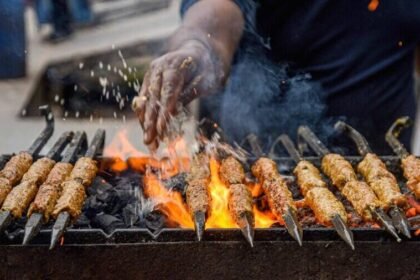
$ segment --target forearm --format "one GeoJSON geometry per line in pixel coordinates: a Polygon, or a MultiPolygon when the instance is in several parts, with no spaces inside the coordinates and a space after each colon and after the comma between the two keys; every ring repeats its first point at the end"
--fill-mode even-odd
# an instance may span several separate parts
{"type": "Polygon", "coordinates": [[[241,11],[232,0],[201,0],[190,8],[185,15],[182,25],[171,38],[169,46],[170,50],[176,50],[188,44],[193,45],[197,43],[208,49],[214,57],[215,63],[220,63],[224,74],[229,72],[232,60],[242,35],[244,27],[244,19],[241,11]]]}

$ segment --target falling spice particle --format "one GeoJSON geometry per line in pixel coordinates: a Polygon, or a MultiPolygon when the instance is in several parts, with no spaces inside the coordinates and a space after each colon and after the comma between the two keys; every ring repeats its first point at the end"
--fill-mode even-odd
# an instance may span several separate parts
{"type": "Polygon", "coordinates": [[[371,0],[368,6],[369,11],[373,12],[376,11],[379,5],[379,0],[371,0]]]}
{"type": "Polygon", "coordinates": [[[399,47],[402,47],[403,46],[403,42],[401,41],[399,41],[398,44],[399,47]]]}

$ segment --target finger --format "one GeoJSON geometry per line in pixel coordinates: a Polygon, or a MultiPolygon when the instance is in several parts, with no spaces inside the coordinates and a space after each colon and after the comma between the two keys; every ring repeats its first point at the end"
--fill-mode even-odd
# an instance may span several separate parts
{"type": "Polygon", "coordinates": [[[158,116],[157,125],[157,132],[159,137],[163,138],[166,128],[171,116],[176,115],[176,104],[182,90],[184,83],[184,78],[183,74],[178,71],[174,70],[168,70],[163,73],[162,78],[162,87],[160,95],[161,97],[161,109],[158,116]]]}
{"type": "Polygon", "coordinates": [[[148,100],[149,96],[149,92],[148,89],[150,85],[150,71],[147,71],[144,77],[141,89],[140,88],[139,96],[133,99],[133,101],[132,105],[133,109],[136,113],[142,127],[144,130],[145,113],[148,100]]]}
{"type": "Polygon", "coordinates": [[[146,107],[145,114],[144,128],[145,132],[144,139],[144,143],[147,145],[151,143],[155,139],[157,134],[156,127],[156,123],[160,105],[160,94],[162,83],[162,71],[159,69],[154,69],[151,74],[150,81],[150,85],[148,88],[149,99],[146,107]]]}

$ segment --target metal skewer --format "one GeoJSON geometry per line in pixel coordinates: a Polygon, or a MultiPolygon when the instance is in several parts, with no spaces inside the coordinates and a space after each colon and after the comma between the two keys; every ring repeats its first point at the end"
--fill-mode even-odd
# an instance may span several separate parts
{"type": "MultiPolygon", "coordinates": [[[[71,222],[71,218],[70,214],[66,211],[59,214],[53,227],[50,245],[50,250],[53,249],[63,235],[65,231],[65,229],[69,226],[71,222]]],[[[105,142],[105,131],[101,129],[98,129],[84,157],[94,158],[99,153],[103,150],[105,142]]]]}
{"type": "MultiPolygon", "coordinates": [[[[79,152],[87,147],[87,137],[85,133],[80,131],[75,134],[75,136],[67,149],[61,161],[65,163],[73,163],[77,156],[79,152]]],[[[43,223],[43,217],[44,217],[43,213],[32,213],[25,225],[25,229],[24,236],[22,244],[27,245],[39,232],[43,223]]]]}
{"type": "MultiPolygon", "coordinates": [[[[355,129],[349,125],[339,120],[335,125],[335,129],[340,132],[344,132],[346,134],[354,141],[361,156],[365,157],[368,154],[373,152],[368,143],[365,137],[359,132],[355,129]]],[[[390,216],[391,215],[393,223],[400,233],[404,234],[407,238],[411,238],[410,227],[409,223],[405,215],[397,205],[393,205],[389,211],[390,216]]]]}
{"type": "Polygon", "coordinates": [[[249,213],[246,213],[241,219],[241,224],[245,225],[246,226],[241,226],[240,229],[243,235],[252,248],[253,246],[254,248],[254,242],[253,244],[254,237],[254,233],[253,220],[249,213]]]}
{"type": "Polygon", "coordinates": [[[193,215],[194,224],[195,230],[197,236],[197,240],[201,242],[205,229],[206,215],[207,214],[202,211],[196,211],[193,215]]]}
{"type": "MultiPolygon", "coordinates": [[[[339,236],[354,250],[355,248],[354,242],[353,235],[352,231],[348,228],[346,224],[343,220],[340,215],[336,214],[331,220],[334,227],[339,236]]],[[[288,135],[283,134],[279,138],[280,141],[283,145],[293,160],[297,163],[298,163],[304,160],[288,135]]]]}
{"type": "Polygon", "coordinates": [[[396,154],[402,159],[403,159],[409,156],[410,154],[406,149],[402,143],[398,140],[398,138],[403,129],[408,127],[411,126],[411,121],[409,117],[404,117],[397,119],[392,125],[387,132],[385,138],[388,143],[393,150],[395,154],[396,154]]]}
{"type": "MultiPolygon", "coordinates": [[[[310,146],[311,148],[318,156],[323,157],[331,153],[330,152],[319,139],[312,131],[309,127],[305,126],[300,126],[298,129],[298,141],[304,142],[310,146]]],[[[392,223],[392,220],[385,214],[381,208],[370,208],[368,209],[375,218],[385,229],[387,231],[399,242],[401,241],[400,237],[399,237],[395,228],[392,223]]],[[[304,144],[299,144],[299,147],[304,147],[304,144]]]]}
{"type": "MultiPolygon", "coordinates": [[[[57,159],[60,155],[64,149],[71,140],[73,136],[73,132],[66,132],[62,134],[62,135],[56,142],[46,156],[48,158],[53,159],[57,159]]],[[[10,224],[15,218],[12,214],[12,212],[8,210],[0,210],[0,232],[3,232],[10,224]]]]}

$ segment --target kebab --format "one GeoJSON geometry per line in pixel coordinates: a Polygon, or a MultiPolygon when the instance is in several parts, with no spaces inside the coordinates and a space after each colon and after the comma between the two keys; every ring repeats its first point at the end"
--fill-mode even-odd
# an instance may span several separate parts
{"type": "Polygon", "coordinates": [[[287,183],[279,173],[275,162],[268,158],[260,158],[252,167],[252,173],[258,180],[267,198],[269,206],[272,212],[276,217],[280,224],[284,224],[290,235],[302,246],[302,238],[303,232],[297,218],[297,209],[291,193],[287,186],[287,183]]]}
{"type": "Polygon", "coordinates": [[[195,229],[198,241],[201,241],[205,228],[206,219],[210,214],[210,205],[211,197],[209,192],[210,174],[209,157],[204,153],[198,153],[193,159],[189,174],[187,178],[186,201],[190,212],[193,217],[195,229]]]}
{"type": "Polygon", "coordinates": [[[54,131],[54,119],[51,112],[47,106],[40,107],[41,114],[45,117],[47,124],[46,128],[42,131],[27,151],[23,151],[14,156],[6,163],[4,167],[0,172],[0,206],[2,205],[5,199],[14,186],[16,186],[21,180],[23,176],[29,169],[33,162],[33,158],[37,156],[52,135],[54,131]]]}
{"type": "Polygon", "coordinates": [[[23,245],[26,245],[34,237],[38,234],[41,228],[42,224],[48,223],[53,210],[59,196],[62,190],[62,184],[70,174],[73,168],[73,163],[80,150],[86,148],[87,144],[86,134],[83,132],[77,132],[75,136],[66,151],[61,161],[53,166],[46,180],[39,188],[34,200],[31,204],[28,211],[27,216],[29,218],[25,226],[25,232],[23,241],[23,245]]]}
{"type": "Polygon", "coordinates": [[[35,162],[23,176],[20,184],[12,189],[5,199],[0,211],[0,232],[3,232],[10,224],[13,220],[21,218],[24,213],[34,198],[38,190],[38,188],[46,179],[49,173],[55,164],[57,159],[67,145],[71,140],[73,136],[73,132],[65,132],[56,142],[46,156],[39,159],[35,162]]]}
{"type": "Polygon", "coordinates": [[[357,167],[358,171],[373,190],[391,216],[395,227],[403,234],[407,237],[411,238],[409,222],[402,211],[402,209],[406,209],[408,205],[406,197],[401,192],[397,180],[393,174],[389,172],[385,164],[377,155],[373,153],[366,139],[355,129],[342,121],[336,123],[335,128],[340,131],[344,132],[355,142],[359,152],[364,157],[357,167]]]}
{"type": "Polygon", "coordinates": [[[399,243],[401,240],[397,233],[392,221],[385,213],[383,209],[383,203],[379,200],[374,192],[365,182],[358,180],[357,176],[350,162],[348,162],[345,158],[338,154],[331,153],[307,126],[300,126],[298,132],[300,143],[299,147],[302,148],[304,146],[302,140],[304,140],[318,155],[322,157],[322,170],[331,180],[332,184],[336,187],[352,205],[356,212],[361,216],[364,221],[369,222],[375,221],[379,223],[394,237],[395,237],[399,243]]]}
{"type": "Polygon", "coordinates": [[[400,157],[401,161],[401,165],[403,172],[404,176],[407,180],[407,186],[417,199],[420,199],[420,159],[413,155],[408,152],[402,143],[398,140],[398,136],[399,136],[402,130],[410,125],[410,119],[407,117],[403,117],[398,119],[397,119],[387,132],[386,135],[386,140],[389,144],[395,153],[400,157]]]}
{"type": "Polygon", "coordinates": [[[328,227],[333,226],[341,238],[354,250],[353,234],[347,226],[347,214],[344,206],[334,195],[328,188],[326,183],[323,180],[320,171],[310,162],[303,159],[291,140],[287,135],[281,135],[279,139],[290,155],[297,164],[294,170],[294,174],[297,178],[297,182],[305,199],[305,203],[312,209],[318,222],[323,225],[328,227]]]}
{"type": "Polygon", "coordinates": [[[73,221],[77,220],[81,213],[84,202],[86,198],[86,190],[92,183],[96,176],[98,170],[97,163],[93,158],[103,149],[105,138],[105,131],[101,129],[98,129],[84,157],[77,160],[67,180],[61,185],[62,191],[53,210],[51,215],[56,221],[53,227],[51,240],[50,249],[54,248],[56,244],[63,234],[68,225],[73,221]]]}
{"type": "Polygon", "coordinates": [[[245,173],[241,163],[231,156],[222,161],[219,171],[220,177],[224,184],[229,187],[228,207],[232,218],[241,230],[244,236],[251,246],[253,248],[254,228],[255,221],[254,220],[252,195],[248,187],[244,184],[245,178],[245,173]]]}

